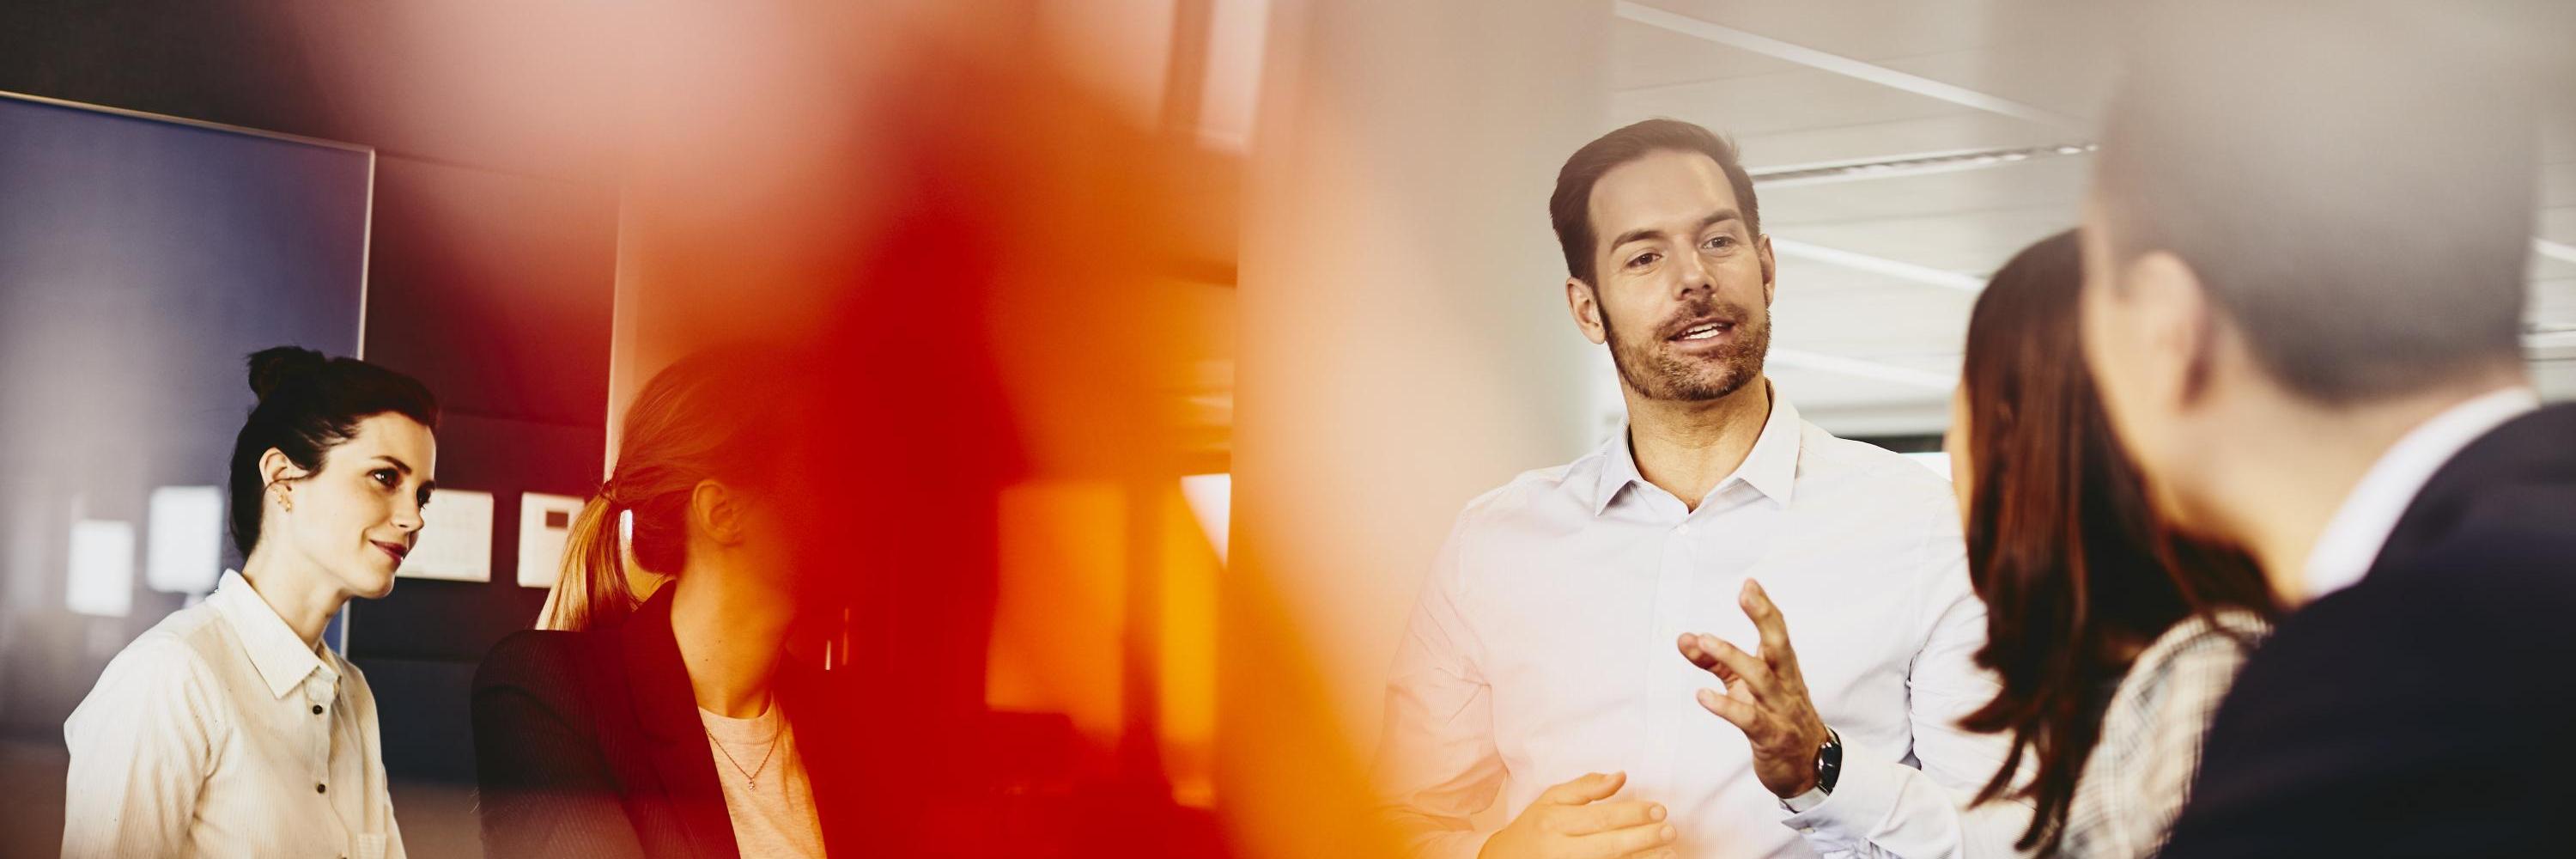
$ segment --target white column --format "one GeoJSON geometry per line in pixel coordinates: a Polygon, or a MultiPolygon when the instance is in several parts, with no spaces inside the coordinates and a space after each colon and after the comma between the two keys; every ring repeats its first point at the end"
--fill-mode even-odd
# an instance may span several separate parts
{"type": "Polygon", "coordinates": [[[1579,457],[1600,430],[1593,419],[1602,387],[1613,384],[1605,357],[1577,333],[1562,296],[1566,271],[1548,222],[1546,203],[1562,159],[1608,127],[1604,73],[1611,15],[1609,2],[1493,3],[1468,0],[1280,0],[1273,6],[1266,71],[1249,160],[1241,256],[1232,566],[1221,598],[1219,788],[1242,846],[1255,855],[1307,855],[1339,839],[1314,825],[1362,807],[1343,795],[1375,747],[1385,671],[1423,576],[1462,505],[1522,471],[1579,457]]]}

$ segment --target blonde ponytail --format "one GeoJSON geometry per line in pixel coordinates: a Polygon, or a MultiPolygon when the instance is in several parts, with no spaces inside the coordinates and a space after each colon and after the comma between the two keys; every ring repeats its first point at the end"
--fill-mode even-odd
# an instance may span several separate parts
{"type": "Polygon", "coordinates": [[[779,428],[788,421],[780,407],[805,391],[799,369],[806,364],[789,353],[752,346],[705,350],[679,360],[650,379],[626,413],[612,476],[582,509],[570,528],[560,574],[537,621],[541,630],[583,630],[616,626],[686,565],[687,503],[698,482],[717,478],[743,485],[762,484],[777,466],[779,428]]]}
{"type": "Polygon", "coordinates": [[[569,530],[561,569],[538,620],[537,629],[574,631],[618,625],[639,601],[628,579],[629,572],[620,531],[623,517],[606,490],[586,502],[569,530]]]}

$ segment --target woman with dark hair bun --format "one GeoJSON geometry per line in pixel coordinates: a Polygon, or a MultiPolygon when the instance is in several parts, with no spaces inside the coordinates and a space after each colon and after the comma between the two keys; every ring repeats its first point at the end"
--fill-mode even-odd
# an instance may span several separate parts
{"type": "Polygon", "coordinates": [[[320,642],[329,620],[352,598],[383,598],[418,535],[434,483],[436,397],[409,376],[360,361],[282,345],[251,355],[248,378],[258,401],[237,437],[230,468],[230,532],[246,561],[200,603],[173,613],[122,650],[64,726],[70,753],[63,856],[402,857],[404,852],[386,787],[375,704],[360,670],[320,642]]]}

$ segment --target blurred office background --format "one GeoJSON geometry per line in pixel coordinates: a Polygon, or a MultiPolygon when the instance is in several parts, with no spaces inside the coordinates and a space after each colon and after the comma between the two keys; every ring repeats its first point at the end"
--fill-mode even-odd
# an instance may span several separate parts
{"type": "MultiPolygon", "coordinates": [[[[1065,783],[1119,783],[1172,806],[1176,851],[1295,856],[1353,836],[1314,821],[1358,816],[1353,786],[1374,740],[1379,683],[1420,576],[1459,505],[1519,471],[1570,460],[1618,429],[1619,406],[1608,358],[1568,324],[1544,201],[1563,156],[1606,129],[1652,115],[1692,120],[1737,138],[1781,260],[1770,376],[1811,422],[1945,465],[1937,453],[1969,308],[1984,277],[2019,248],[2075,222],[2102,100],[2119,68],[2120,11],[2101,4],[2020,0],[1478,3],[1465,0],[1024,0],[983,4],[967,23],[1059,52],[1061,76],[1163,146],[1173,252],[1149,275],[1171,345],[1148,387],[1181,421],[1148,457],[1054,457],[998,498],[1000,591],[986,699],[1028,719],[1007,745],[1065,783]]],[[[742,228],[723,207],[671,207],[669,153],[703,145],[659,113],[733,93],[801,115],[869,114],[825,100],[801,104],[767,64],[801,27],[898,28],[945,14],[926,1],[865,15],[694,10],[685,35],[635,25],[654,10],[597,0],[508,4],[23,1],[0,9],[0,92],[0,152],[0,795],[0,855],[51,855],[61,828],[62,721],[116,650],[239,562],[219,533],[223,454],[251,401],[237,363],[251,349],[291,340],[419,375],[447,405],[431,530],[391,598],[356,604],[331,634],[377,690],[399,818],[413,856],[476,856],[465,686],[490,643],[534,618],[566,512],[599,483],[625,398],[690,342],[708,302],[797,305],[752,271],[710,271],[674,235],[742,228]],[[707,91],[666,96],[655,68],[677,63],[707,91]]],[[[2576,109],[2563,86],[2546,108],[2526,347],[2544,398],[2576,399],[2576,109]]],[[[2563,82],[2576,18],[2561,3],[2462,4],[2563,82]]],[[[863,173],[870,140],[901,133],[861,121],[838,127],[863,173]]],[[[742,183],[783,181],[745,166],[742,183]]]]}

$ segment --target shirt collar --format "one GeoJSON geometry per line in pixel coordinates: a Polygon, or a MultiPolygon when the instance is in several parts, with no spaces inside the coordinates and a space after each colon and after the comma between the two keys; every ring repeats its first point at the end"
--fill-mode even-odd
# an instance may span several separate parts
{"type": "Polygon", "coordinates": [[[2404,512],[2437,471],[2465,447],[2499,425],[2538,407],[2539,399],[2531,388],[2516,386],[2497,390],[2465,400],[2413,429],[2388,448],[2356,484],[2320,535],[2309,555],[2303,576],[2308,599],[2313,600],[2357,583],[2367,574],[2404,512]]]}
{"type": "Polygon", "coordinates": [[[337,674],[323,660],[319,646],[308,646],[237,571],[225,570],[215,591],[207,598],[230,626],[274,698],[281,698],[319,670],[328,682],[336,682],[337,674]]]}
{"type": "MultiPolygon", "coordinates": [[[[1774,389],[1770,389],[1770,412],[1754,444],[1735,472],[1712,488],[1711,497],[1739,480],[1785,507],[1792,498],[1801,441],[1801,420],[1795,407],[1774,389]]],[[[1645,482],[1634,461],[1628,425],[1623,421],[1618,431],[1604,444],[1600,454],[1604,459],[1595,487],[1592,509],[1595,516],[1602,514],[1622,490],[1631,484],[1645,482]]]]}

